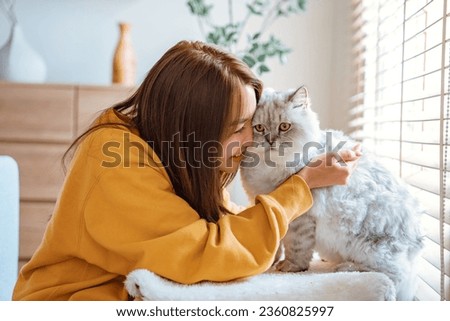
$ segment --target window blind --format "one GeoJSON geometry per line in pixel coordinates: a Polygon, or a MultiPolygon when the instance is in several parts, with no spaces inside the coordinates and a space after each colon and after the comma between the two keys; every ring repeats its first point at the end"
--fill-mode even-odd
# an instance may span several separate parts
{"type": "Polygon", "coordinates": [[[427,211],[422,222],[425,234],[425,247],[419,266],[419,284],[416,296],[417,300],[450,300],[450,182],[448,160],[450,156],[449,102],[450,55],[449,46],[450,28],[449,15],[450,9],[446,0],[353,0],[353,42],[354,92],[350,101],[350,125],[352,136],[361,141],[365,147],[375,153],[386,166],[408,183],[427,211]]]}

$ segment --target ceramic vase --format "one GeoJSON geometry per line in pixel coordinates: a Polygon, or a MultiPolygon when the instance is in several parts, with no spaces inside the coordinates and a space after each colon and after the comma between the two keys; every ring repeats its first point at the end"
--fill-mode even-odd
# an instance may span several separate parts
{"type": "Polygon", "coordinates": [[[27,82],[40,83],[45,81],[46,79],[47,72],[45,63],[41,56],[30,46],[24,36],[21,28],[18,23],[13,23],[9,37],[5,44],[0,49],[0,79],[15,82],[27,82]]]}
{"type": "Polygon", "coordinates": [[[132,45],[130,31],[130,25],[126,23],[119,23],[120,35],[118,43],[114,54],[113,63],[113,76],[112,82],[118,84],[129,86],[135,86],[136,70],[136,61],[134,49],[132,45]]]}

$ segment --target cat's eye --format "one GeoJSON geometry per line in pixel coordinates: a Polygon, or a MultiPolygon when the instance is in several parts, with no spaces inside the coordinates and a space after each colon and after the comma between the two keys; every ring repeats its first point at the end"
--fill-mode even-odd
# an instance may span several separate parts
{"type": "Polygon", "coordinates": [[[286,131],[290,129],[291,128],[291,124],[289,123],[281,123],[279,126],[279,130],[282,131],[286,131]]]}
{"type": "Polygon", "coordinates": [[[262,124],[258,124],[254,126],[254,129],[258,132],[263,132],[265,128],[264,127],[262,124]]]}

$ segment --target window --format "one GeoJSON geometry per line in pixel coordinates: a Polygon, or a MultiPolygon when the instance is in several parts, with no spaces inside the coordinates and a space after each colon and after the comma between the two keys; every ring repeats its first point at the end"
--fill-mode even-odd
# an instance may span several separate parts
{"type": "Polygon", "coordinates": [[[450,300],[450,183],[448,161],[450,157],[449,98],[449,67],[450,9],[446,0],[353,0],[353,43],[355,92],[351,99],[351,128],[353,136],[363,142],[364,146],[379,156],[386,166],[399,175],[406,181],[429,213],[422,219],[426,236],[424,252],[421,259],[419,273],[420,278],[418,291],[416,296],[418,300],[450,300]]]}

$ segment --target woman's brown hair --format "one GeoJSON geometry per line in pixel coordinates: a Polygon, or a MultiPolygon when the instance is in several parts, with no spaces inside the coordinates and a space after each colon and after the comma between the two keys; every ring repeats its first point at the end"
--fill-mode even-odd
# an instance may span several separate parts
{"type": "MultiPolygon", "coordinates": [[[[195,143],[220,142],[228,135],[232,115],[236,116],[236,111],[232,112],[232,105],[239,101],[242,87],[248,85],[254,88],[257,102],[262,92],[262,84],[245,64],[234,56],[215,47],[201,42],[181,41],[167,51],[151,69],[142,84],[131,97],[113,107],[117,111],[127,114],[132,120],[131,125],[137,129],[142,139],[149,143],[164,165],[176,193],[190,204],[200,216],[210,222],[216,222],[224,212],[229,212],[223,206],[222,190],[232,179],[234,175],[220,172],[218,166],[206,166],[206,157],[211,157],[210,153],[206,153],[195,143]],[[202,166],[193,166],[200,160],[202,166]]],[[[94,130],[109,124],[104,124],[92,128],[78,138],[71,147],[75,146],[81,139],[94,130]]]]}

